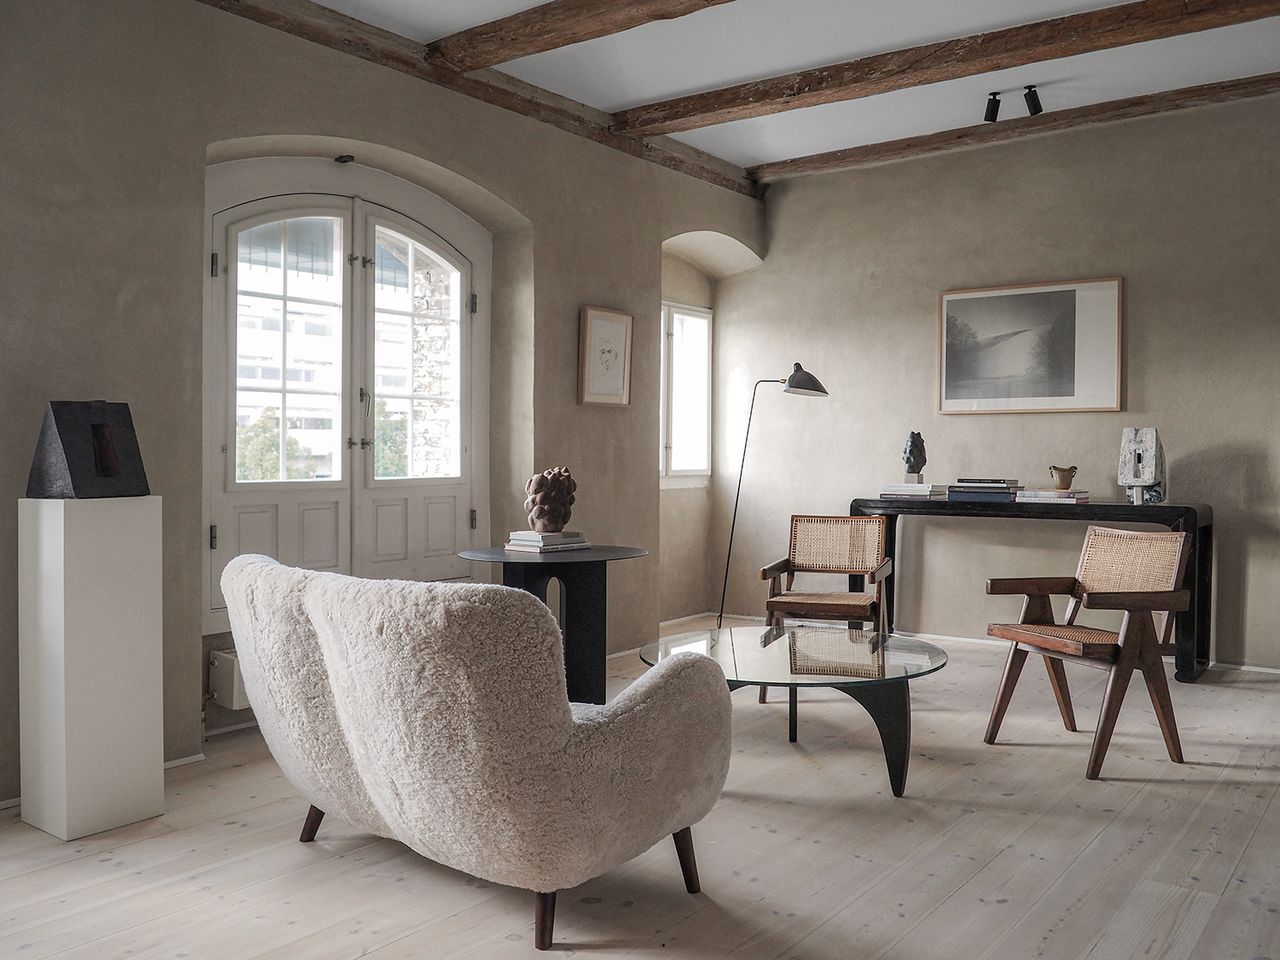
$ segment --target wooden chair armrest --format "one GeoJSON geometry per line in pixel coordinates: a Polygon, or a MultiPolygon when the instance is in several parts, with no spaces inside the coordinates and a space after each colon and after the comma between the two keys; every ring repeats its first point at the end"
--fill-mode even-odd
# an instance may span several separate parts
{"type": "Polygon", "coordinates": [[[892,574],[893,567],[892,558],[886,556],[867,576],[867,584],[874,584],[882,582],[892,574]]]}
{"type": "Polygon", "coordinates": [[[789,558],[784,557],[760,569],[760,580],[770,580],[789,572],[789,558]]]}
{"type": "Polygon", "coordinates": [[[1085,593],[1081,599],[1084,607],[1089,609],[1164,612],[1184,612],[1190,608],[1190,594],[1186,589],[1176,591],[1142,591],[1094,593],[1085,593]]]}
{"type": "Polygon", "coordinates": [[[1038,577],[1034,578],[1005,578],[987,579],[985,592],[989,595],[1073,595],[1077,588],[1077,582],[1074,577],[1038,577]]]}

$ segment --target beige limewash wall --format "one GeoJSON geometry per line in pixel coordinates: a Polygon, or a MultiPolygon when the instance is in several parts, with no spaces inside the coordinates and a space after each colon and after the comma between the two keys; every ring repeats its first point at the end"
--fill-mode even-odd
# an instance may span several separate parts
{"type": "MultiPolygon", "coordinates": [[[[706,612],[709,607],[709,575],[707,537],[711,524],[711,489],[709,485],[664,488],[660,493],[660,547],[659,568],[660,614],[664,621],[706,612]]],[[[714,308],[715,281],[696,266],[677,256],[664,252],[662,259],[662,293],[664,299],[685,305],[714,308]]]]}
{"type": "MultiPolygon", "coordinates": [[[[131,402],[153,490],[165,498],[165,740],[169,759],[200,752],[201,366],[204,170],[208,158],[252,153],[253,143],[300,144],[289,137],[340,137],[361,160],[385,161],[452,200],[495,233],[492,459],[493,531],[508,531],[519,517],[523,481],[532,469],[568,463],[581,484],[574,522],[598,540],[658,548],[657,407],[662,240],[692,230],[720,230],[763,253],[763,205],[469,99],[186,0],[55,0],[37,5],[4,1],[0,37],[0,163],[0,355],[0,500],[0,693],[0,801],[18,794],[16,645],[16,509],[46,399],[107,398],[131,402]],[[578,310],[584,302],[620,309],[636,316],[631,406],[622,409],[576,405],[578,310]]],[[[621,565],[610,574],[610,646],[629,649],[653,635],[659,619],[657,556],[621,565]]]]}
{"type": "MultiPolygon", "coordinates": [[[[1114,480],[1121,427],[1150,424],[1159,427],[1168,459],[1172,499],[1212,503],[1217,516],[1216,655],[1222,661],[1280,668],[1280,317],[1280,97],[1267,98],[778,184],[769,192],[770,249],[763,267],[717,284],[717,445],[713,544],[723,549],[738,443],[754,379],[782,375],[795,359],[820,376],[832,394],[829,400],[800,399],[761,388],[738,527],[729,610],[762,614],[765,591],[754,570],[784,552],[788,514],[801,511],[845,513],[852,496],[874,496],[880,483],[901,478],[900,452],[909,429],[921,430],[928,446],[927,478],[942,483],[966,475],[1012,476],[1046,486],[1048,464],[1079,465],[1077,483],[1101,499],[1118,497],[1114,480]],[[942,416],[935,412],[936,297],[947,289],[1113,275],[1125,278],[1124,409],[1122,413],[942,416]]],[[[1016,601],[982,595],[986,576],[1072,572],[1083,529],[1069,523],[914,519],[901,529],[899,624],[908,630],[981,637],[989,620],[1016,617],[1016,601]]]]}

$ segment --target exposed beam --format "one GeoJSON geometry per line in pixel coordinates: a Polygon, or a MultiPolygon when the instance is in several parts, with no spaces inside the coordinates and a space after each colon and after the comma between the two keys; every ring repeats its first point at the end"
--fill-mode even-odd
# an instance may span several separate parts
{"type": "Polygon", "coordinates": [[[962,148],[997,143],[1084,126],[1147,116],[1160,113],[1255,97],[1280,92],[1280,72],[1220,82],[1040,114],[1033,117],[1021,117],[920,136],[861,146],[759,165],[748,169],[748,174],[765,183],[793,176],[834,171],[962,148]]]}
{"type": "Polygon", "coordinates": [[[465,72],[499,64],[530,55],[620,32],[655,21],[678,18],[730,0],[552,0],[536,7],[435,40],[427,45],[428,59],[465,72]]]}
{"type": "Polygon", "coordinates": [[[627,109],[614,114],[613,127],[616,132],[647,136],[672,133],[799,108],[849,100],[1019,66],[1181,35],[1280,15],[1280,0],[1140,0],[1122,5],[876,55],[852,61],[759,80],[627,109]]]}
{"type": "Polygon", "coordinates": [[[202,3],[350,55],[444,87],[661,166],[749,196],[759,196],[759,187],[742,169],[683,144],[663,138],[644,140],[612,132],[607,114],[498,73],[486,70],[485,75],[465,74],[426,60],[425,45],[341,14],[310,0],[197,0],[202,3]]]}

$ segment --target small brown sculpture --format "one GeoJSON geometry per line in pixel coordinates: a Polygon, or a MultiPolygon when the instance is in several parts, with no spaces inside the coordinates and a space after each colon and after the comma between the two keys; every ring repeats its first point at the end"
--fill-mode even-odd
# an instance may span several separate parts
{"type": "Polygon", "coordinates": [[[527,498],[524,504],[531,530],[541,533],[557,533],[563,530],[571,516],[571,508],[575,500],[576,484],[567,467],[553,467],[530,478],[526,485],[527,498]]]}
{"type": "Polygon", "coordinates": [[[1050,475],[1055,481],[1057,490],[1069,490],[1077,472],[1077,467],[1073,465],[1069,467],[1050,466],[1049,471],[1050,475]]]}

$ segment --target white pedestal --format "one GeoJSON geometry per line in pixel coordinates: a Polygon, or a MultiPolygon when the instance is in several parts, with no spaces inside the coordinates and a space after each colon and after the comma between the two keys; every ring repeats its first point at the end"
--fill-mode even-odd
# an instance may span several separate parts
{"type": "Polygon", "coordinates": [[[66,841],[163,813],[162,594],[161,498],[151,496],[107,499],[19,501],[19,669],[22,820],[66,841]]]}

